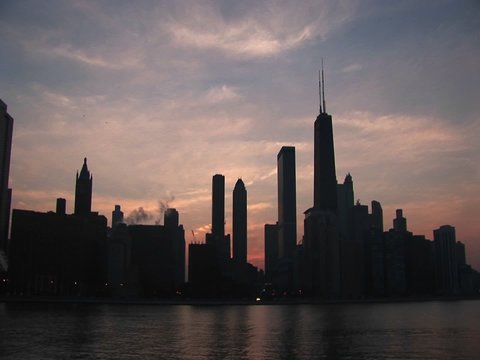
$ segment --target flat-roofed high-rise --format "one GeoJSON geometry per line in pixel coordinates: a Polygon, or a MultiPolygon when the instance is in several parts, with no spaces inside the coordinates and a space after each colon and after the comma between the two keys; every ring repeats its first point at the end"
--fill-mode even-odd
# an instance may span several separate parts
{"type": "Polygon", "coordinates": [[[7,250],[8,231],[11,197],[11,191],[8,187],[11,152],[12,143],[13,125],[14,119],[7,113],[7,105],[0,99],[0,250],[7,250]]]}

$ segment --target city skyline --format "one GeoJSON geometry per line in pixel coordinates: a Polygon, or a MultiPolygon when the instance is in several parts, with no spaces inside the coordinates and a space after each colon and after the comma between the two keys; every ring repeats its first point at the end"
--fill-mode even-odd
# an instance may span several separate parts
{"type": "MultiPolygon", "coordinates": [[[[269,3],[255,13],[252,4],[236,5],[210,3],[150,7],[143,3],[136,9],[123,5],[115,9],[116,19],[108,16],[111,4],[101,6],[86,2],[68,5],[58,4],[42,11],[8,1],[0,12],[2,40],[7,54],[0,62],[0,82],[7,84],[0,94],[15,122],[10,178],[13,195],[12,209],[54,210],[56,197],[67,198],[67,213],[73,213],[74,173],[85,156],[94,176],[92,209],[108,217],[118,203],[127,216],[141,206],[155,216],[161,200],[180,211],[189,243],[191,229],[202,242],[210,228],[211,175],[225,174],[226,233],[232,233],[232,193],[234,183],[241,177],[248,190],[248,261],[263,268],[263,225],[277,221],[276,155],[282,146],[295,146],[297,154],[297,222],[304,220],[302,213],[313,205],[313,125],[318,107],[316,84],[321,55],[325,57],[326,100],[333,122],[338,183],[350,172],[355,184],[355,194],[364,205],[375,199],[382,203],[385,229],[391,228],[396,208],[402,208],[410,230],[433,240],[433,230],[446,223],[456,227],[458,239],[466,244],[469,263],[480,269],[480,251],[475,210],[480,207],[477,134],[479,129],[478,84],[478,46],[472,42],[477,34],[478,6],[465,2],[460,5],[450,2],[386,6],[369,2],[368,11],[352,3],[339,8],[326,1],[317,7],[307,1],[293,10],[293,3],[279,7],[269,3]],[[412,30],[400,21],[413,8],[412,30]],[[383,35],[373,35],[372,22],[385,26],[383,35]],[[358,31],[373,38],[356,45],[358,31]],[[220,34],[200,28],[205,20],[220,34]],[[72,29],[62,29],[62,21],[71,21],[72,29]],[[422,29],[422,36],[414,41],[411,37],[422,29]],[[442,26],[427,17],[433,13],[442,26]]],[[[297,227],[297,240],[302,239],[303,227],[297,227]]]]}

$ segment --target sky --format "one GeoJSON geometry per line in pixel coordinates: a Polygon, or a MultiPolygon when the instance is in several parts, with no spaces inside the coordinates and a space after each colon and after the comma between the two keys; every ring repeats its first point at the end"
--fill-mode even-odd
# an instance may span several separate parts
{"type": "Polygon", "coordinates": [[[298,240],[303,236],[303,212],[313,204],[313,125],[318,112],[318,70],[324,57],[326,106],[333,118],[337,179],[340,184],[349,171],[353,177],[355,198],[368,206],[373,199],[382,202],[386,230],[391,227],[396,208],[402,208],[410,231],[433,239],[433,230],[446,223],[456,227],[457,239],[466,244],[468,262],[480,271],[480,240],[478,214],[480,207],[480,3],[476,0],[383,1],[379,0],[226,1],[80,0],[72,1],[4,0],[0,2],[0,96],[15,120],[10,175],[14,208],[41,211],[54,210],[56,197],[67,198],[67,212],[73,212],[75,177],[86,156],[93,176],[93,210],[110,218],[115,204],[121,205],[126,217],[142,207],[149,216],[145,223],[157,222],[165,205],[176,208],[186,231],[186,242],[203,241],[211,223],[211,177],[218,173],[226,176],[226,232],[232,232],[232,190],[238,178],[244,179],[248,194],[248,260],[263,269],[263,225],[277,221],[276,155],[283,145],[296,147],[298,240]]]}

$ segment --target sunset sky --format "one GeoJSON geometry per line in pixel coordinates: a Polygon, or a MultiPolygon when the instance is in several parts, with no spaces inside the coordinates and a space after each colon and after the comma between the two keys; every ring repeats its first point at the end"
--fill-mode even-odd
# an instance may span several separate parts
{"type": "Polygon", "coordinates": [[[13,192],[13,208],[53,211],[56,197],[67,198],[67,211],[72,213],[76,170],[80,170],[85,156],[93,176],[93,209],[110,218],[115,204],[120,204],[126,215],[142,206],[151,215],[150,224],[159,218],[159,201],[177,209],[186,231],[186,240],[203,240],[211,221],[211,179],[216,172],[226,176],[226,230],[231,233],[232,191],[237,178],[243,178],[248,192],[248,260],[263,269],[263,224],[276,222],[277,214],[276,156],[282,145],[296,146],[298,237],[303,235],[303,213],[313,203],[313,124],[318,112],[318,72],[322,56],[325,61],[327,110],[333,117],[338,183],[350,172],[354,182],[355,198],[365,205],[376,199],[383,205],[385,227],[390,229],[396,208],[403,208],[411,232],[433,238],[432,230],[446,223],[456,227],[457,239],[466,244],[468,261],[480,271],[480,2],[473,0],[382,1],[378,0],[342,1],[227,1],[168,1],[4,0],[0,2],[0,96],[15,119],[10,181],[13,192]]]}

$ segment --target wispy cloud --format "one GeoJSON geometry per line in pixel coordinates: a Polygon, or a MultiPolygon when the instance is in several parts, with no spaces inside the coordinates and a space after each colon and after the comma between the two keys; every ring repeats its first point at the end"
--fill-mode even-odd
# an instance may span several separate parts
{"type": "Polygon", "coordinates": [[[186,47],[194,47],[200,49],[216,49],[233,56],[252,57],[266,57],[278,54],[292,49],[312,39],[325,36],[336,27],[348,21],[354,12],[356,7],[355,2],[343,3],[339,7],[325,1],[320,2],[310,1],[299,6],[293,2],[280,5],[273,2],[257,3],[250,13],[242,14],[232,19],[223,17],[216,6],[195,5],[189,4],[192,8],[187,11],[183,11],[165,25],[165,29],[171,36],[176,45],[186,47]],[[208,22],[208,28],[204,24],[208,22]]]}
{"type": "MultiPolygon", "coordinates": [[[[72,60],[83,64],[115,70],[119,70],[128,68],[141,67],[142,63],[141,53],[137,50],[129,51],[120,51],[108,54],[108,58],[104,55],[97,55],[90,53],[85,49],[77,48],[70,44],[64,44],[51,47],[42,47],[42,52],[51,56],[57,56],[72,60]]],[[[96,51],[105,54],[111,51],[107,49],[99,49],[96,51]]]]}
{"type": "Polygon", "coordinates": [[[349,73],[361,70],[362,69],[362,65],[358,63],[355,63],[348,65],[341,69],[341,72],[345,73],[349,73]]]}

